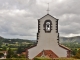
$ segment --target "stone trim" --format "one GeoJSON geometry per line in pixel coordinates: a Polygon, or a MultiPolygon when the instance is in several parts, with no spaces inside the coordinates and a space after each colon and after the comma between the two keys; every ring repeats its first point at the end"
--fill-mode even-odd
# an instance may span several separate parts
{"type": "Polygon", "coordinates": [[[43,25],[44,29],[42,29],[46,32],[44,33],[50,33],[52,29],[52,21],[50,20],[45,20],[44,24],[43,25]],[[50,26],[50,31],[46,31],[45,25],[46,27],[46,22],[50,22],[51,23],[50,26]]]}
{"type": "Polygon", "coordinates": [[[58,32],[57,41],[58,39],[58,45],[59,43],[59,34],[58,32]]]}
{"type": "Polygon", "coordinates": [[[56,20],[56,33],[58,33],[58,20],[56,20]]]}

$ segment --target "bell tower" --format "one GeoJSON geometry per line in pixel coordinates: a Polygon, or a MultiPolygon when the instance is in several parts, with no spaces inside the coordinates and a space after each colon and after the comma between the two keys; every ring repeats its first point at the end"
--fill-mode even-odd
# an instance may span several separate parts
{"type": "Polygon", "coordinates": [[[42,51],[45,50],[50,50],[54,52],[58,57],[67,57],[67,51],[69,51],[69,49],[65,48],[65,47],[60,45],[59,40],[58,26],[58,19],[55,18],[49,14],[46,14],[46,15],[39,19],[38,20],[38,29],[37,38],[37,42],[36,46],[29,49],[28,50],[29,55],[28,53],[28,55],[31,60],[33,58],[42,51]]]}
{"type": "MultiPolygon", "coordinates": [[[[55,18],[49,14],[48,14],[44,16],[38,20],[38,33],[37,33],[37,40],[38,40],[38,42],[40,43],[39,41],[42,41],[43,40],[43,42],[47,43],[47,42],[50,42],[51,43],[53,40],[55,43],[57,43],[57,44],[59,43],[59,33],[58,33],[58,19],[55,18]]],[[[42,43],[42,42],[41,42],[42,43]]]]}

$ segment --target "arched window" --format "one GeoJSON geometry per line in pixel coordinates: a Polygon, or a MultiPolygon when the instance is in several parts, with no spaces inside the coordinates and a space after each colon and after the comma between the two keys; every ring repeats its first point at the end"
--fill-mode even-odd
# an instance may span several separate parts
{"type": "Polygon", "coordinates": [[[52,23],[51,20],[46,20],[44,23],[44,28],[45,32],[51,32],[51,27],[52,23]]]}
{"type": "Polygon", "coordinates": [[[50,31],[50,22],[46,22],[46,31],[50,31]]]}

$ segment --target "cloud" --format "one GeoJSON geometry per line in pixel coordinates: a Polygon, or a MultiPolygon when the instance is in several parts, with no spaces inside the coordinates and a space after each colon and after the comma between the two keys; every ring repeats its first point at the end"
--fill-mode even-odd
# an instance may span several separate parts
{"type": "Polygon", "coordinates": [[[80,28],[79,26],[80,24],[80,11],[79,13],[80,9],[79,7],[80,5],[80,0],[73,0],[75,1],[71,0],[0,0],[0,35],[6,38],[18,38],[31,39],[35,39],[37,38],[36,34],[38,29],[38,23],[37,19],[41,18],[43,16],[48,12],[46,11],[48,7],[47,3],[49,3],[50,14],[55,17],[59,19],[59,30],[60,36],[69,36],[80,35],[80,30],[79,32],[80,28]]]}

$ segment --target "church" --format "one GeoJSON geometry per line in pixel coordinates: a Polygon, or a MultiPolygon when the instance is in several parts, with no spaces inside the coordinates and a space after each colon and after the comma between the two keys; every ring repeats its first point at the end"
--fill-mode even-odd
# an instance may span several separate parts
{"type": "Polygon", "coordinates": [[[28,57],[29,59],[33,59],[35,57],[39,57],[46,56],[54,58],[65,57],[70,57],[71,50],[63,45],[62,46],[59,42],[59,38],[58,25],[58,19],[57,19],[49,14],[46,14],[46,15],[39,19],[38,20],[38,29],[37,38],[37,42],[35,46],[29,48],[28,51],[28,57]]]}

